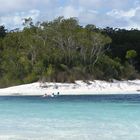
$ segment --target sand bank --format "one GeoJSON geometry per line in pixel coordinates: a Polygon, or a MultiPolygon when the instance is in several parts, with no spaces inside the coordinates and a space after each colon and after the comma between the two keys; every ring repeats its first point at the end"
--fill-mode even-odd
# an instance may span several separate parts
{"type": "Polygon", "coordinates": [[[55,93],[53,94],[57,94],[58,91],[60,94],[61,95],[88,95],[113,94],[140,94],[140,80],[124,81],[118,81],[114,80],[113,82],[102,81],[96,80],[94,81],[90,81],[86,82],[80,81],[75,81],[75,83],[53,83],[49,82],[43,83],[37,82],[29,84],[22,85],[5,88],[0,89],[0,96],[7,95],[7,96],[10,95],[41,95],[41,96],[45,94],[45,93],[50,94],[55,93]]]}

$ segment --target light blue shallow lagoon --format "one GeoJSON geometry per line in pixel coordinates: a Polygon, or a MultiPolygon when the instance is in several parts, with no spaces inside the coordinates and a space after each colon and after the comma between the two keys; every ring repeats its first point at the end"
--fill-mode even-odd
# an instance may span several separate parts
{"type": "Polygon", "coordinates": [[[96,95],[92,96],[60,96],[52,98],[43,98],[39,96],[15,96],[5,97],[7,96],[0,97],[0,140],[140,140],[140,95],[96,95]]]}

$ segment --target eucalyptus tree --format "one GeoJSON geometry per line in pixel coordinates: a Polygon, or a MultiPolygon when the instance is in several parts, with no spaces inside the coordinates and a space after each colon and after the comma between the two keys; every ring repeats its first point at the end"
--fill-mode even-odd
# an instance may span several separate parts
{"type": "Polygon", "coordinates": [[[81,64],[82,60],[84,65],[90,64],[88,65],[91,65],[92,63],[93,67],[101,55],[102,54],[104,53],[104,47],[105,45],[110,43],[111,41],[112,40],[108,37],[104,35],[103,35],[95,30],[93,30],[97,27],[90,25],[86,26],[85,28],[80,26],[78,23],[77,19],[73,18],[65,19],[62,17],[60,17],[51,22],[43,23],[43,30],[44,30],[46,34],[45,34],[47,38],[47,42],[51,42],[52,48],[59,49],[61,50],[61,52],[60,56],[63,56],[64,58],[65,64],[71,66],[71,63],[74,63],[78,58],[81,64]]]}
{"type": "Polygon", "coordinates": [[[23,34],[23,41],[22,41],[24,45],[26,48],[27,53],[28,57],[29,61],[30,60],[32,67],[36,64],[43,55],[45,43],[43,42],[42,35],[42,30],[40,26],[40,23],[36,24],[35,25],[29,17],[29,20],[26,19],[25,22],[27,24],[23,24],[26,25],[23,30],[22,32],[23,34]]]}
{"type": "Polygon", "coordinates": [[[0,38],[2,38],[6,36],[7,29],[5,29],[5,26],[1,25],[0,28],[0,38]]]}
{"type": "Polygon", "coordinates": [[[111,39],[108,37],[100,33],[96,32],[93,31],[86,28],[82,29],[78,34],[78,42],[80,47],[80,51],[81,57],[85,66],[86,65],[92,66],[92,69],[98,60],[102,55],[105,51],[105,46],[111,42],[111,39]]]}
{"type": "Polygon", "coordinates": [[[44,24],[44,30],[46,31],[48,42],[51,42],[52,47],[56,49],[56,50],[59,49],[61,50],[61,54],[60,58],[62,55],[64,58],[65,64],[66,62],[69,66],[73,59],[72,53],[76,50],[76,32],[79,27],[78,22],[76,19],[72,18],[68,19],[64,19],[63,17],[59,17],[53,21],[46,24],[44,24]]]}
{"type": "Polygon", "coordinates": [[[137,54],[138,53],[134,50],[128,50],[126,53],[126,57],[125,55],[126,59],[129,59],[127,60],[131,63],[130,64],[134,65],[134,58],[136,58],[137,54]]]}
{"type": "Polygon", "coordinates": [[[26,62],[25,57],[21,40],[21,36],[22,32],[9,32],[3,40],[3,46],[2,59],[3,59],[2,63],[3,75],[3,79],[7,80],[7,82],[9,81],[13,81],[13,84],[18,81],[22,80],[26,74],[26,68],[25,64],[27,64],[27,60],[26,62]]]}

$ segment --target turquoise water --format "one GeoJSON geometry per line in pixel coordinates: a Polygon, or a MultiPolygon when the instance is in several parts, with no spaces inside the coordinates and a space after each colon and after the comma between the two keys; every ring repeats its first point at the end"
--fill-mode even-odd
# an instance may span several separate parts
{"type": "Polygon", "coordinates": [[[13,97],[15,96],[7,97],[0,97],[0,140],[140,140],[140,95],[111,95],[103,96],[60,96],[53,98],[44,98],[37,96],[31,96],[13,97]]]}

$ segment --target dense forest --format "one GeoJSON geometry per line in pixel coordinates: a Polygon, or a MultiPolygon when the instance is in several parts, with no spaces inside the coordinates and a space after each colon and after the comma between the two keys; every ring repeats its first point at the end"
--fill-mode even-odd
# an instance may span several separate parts
{"type": "Polygon", "coordinates": [[[21,29],[7,30],[4,25],[0,25],[0,87],[4,87],[38,81],[69,82],[73,82],[76,80],[84,80],[84,81],[97,79],[104,80],[109,80],[115,79],[119,80],[134,79],[139,78],[140,68],[140,31],[136,29],[127,30],[125,29],[116,29],[108,27],[104,28],[98,28],[94,25],[90,24],[85,26],[81,26],[75,18],[64,19],[63,17],[59,17],[53,21],[45,22],[41,22],[33,23],[32,18],[25,19],[22,31],[21,29]]]}

